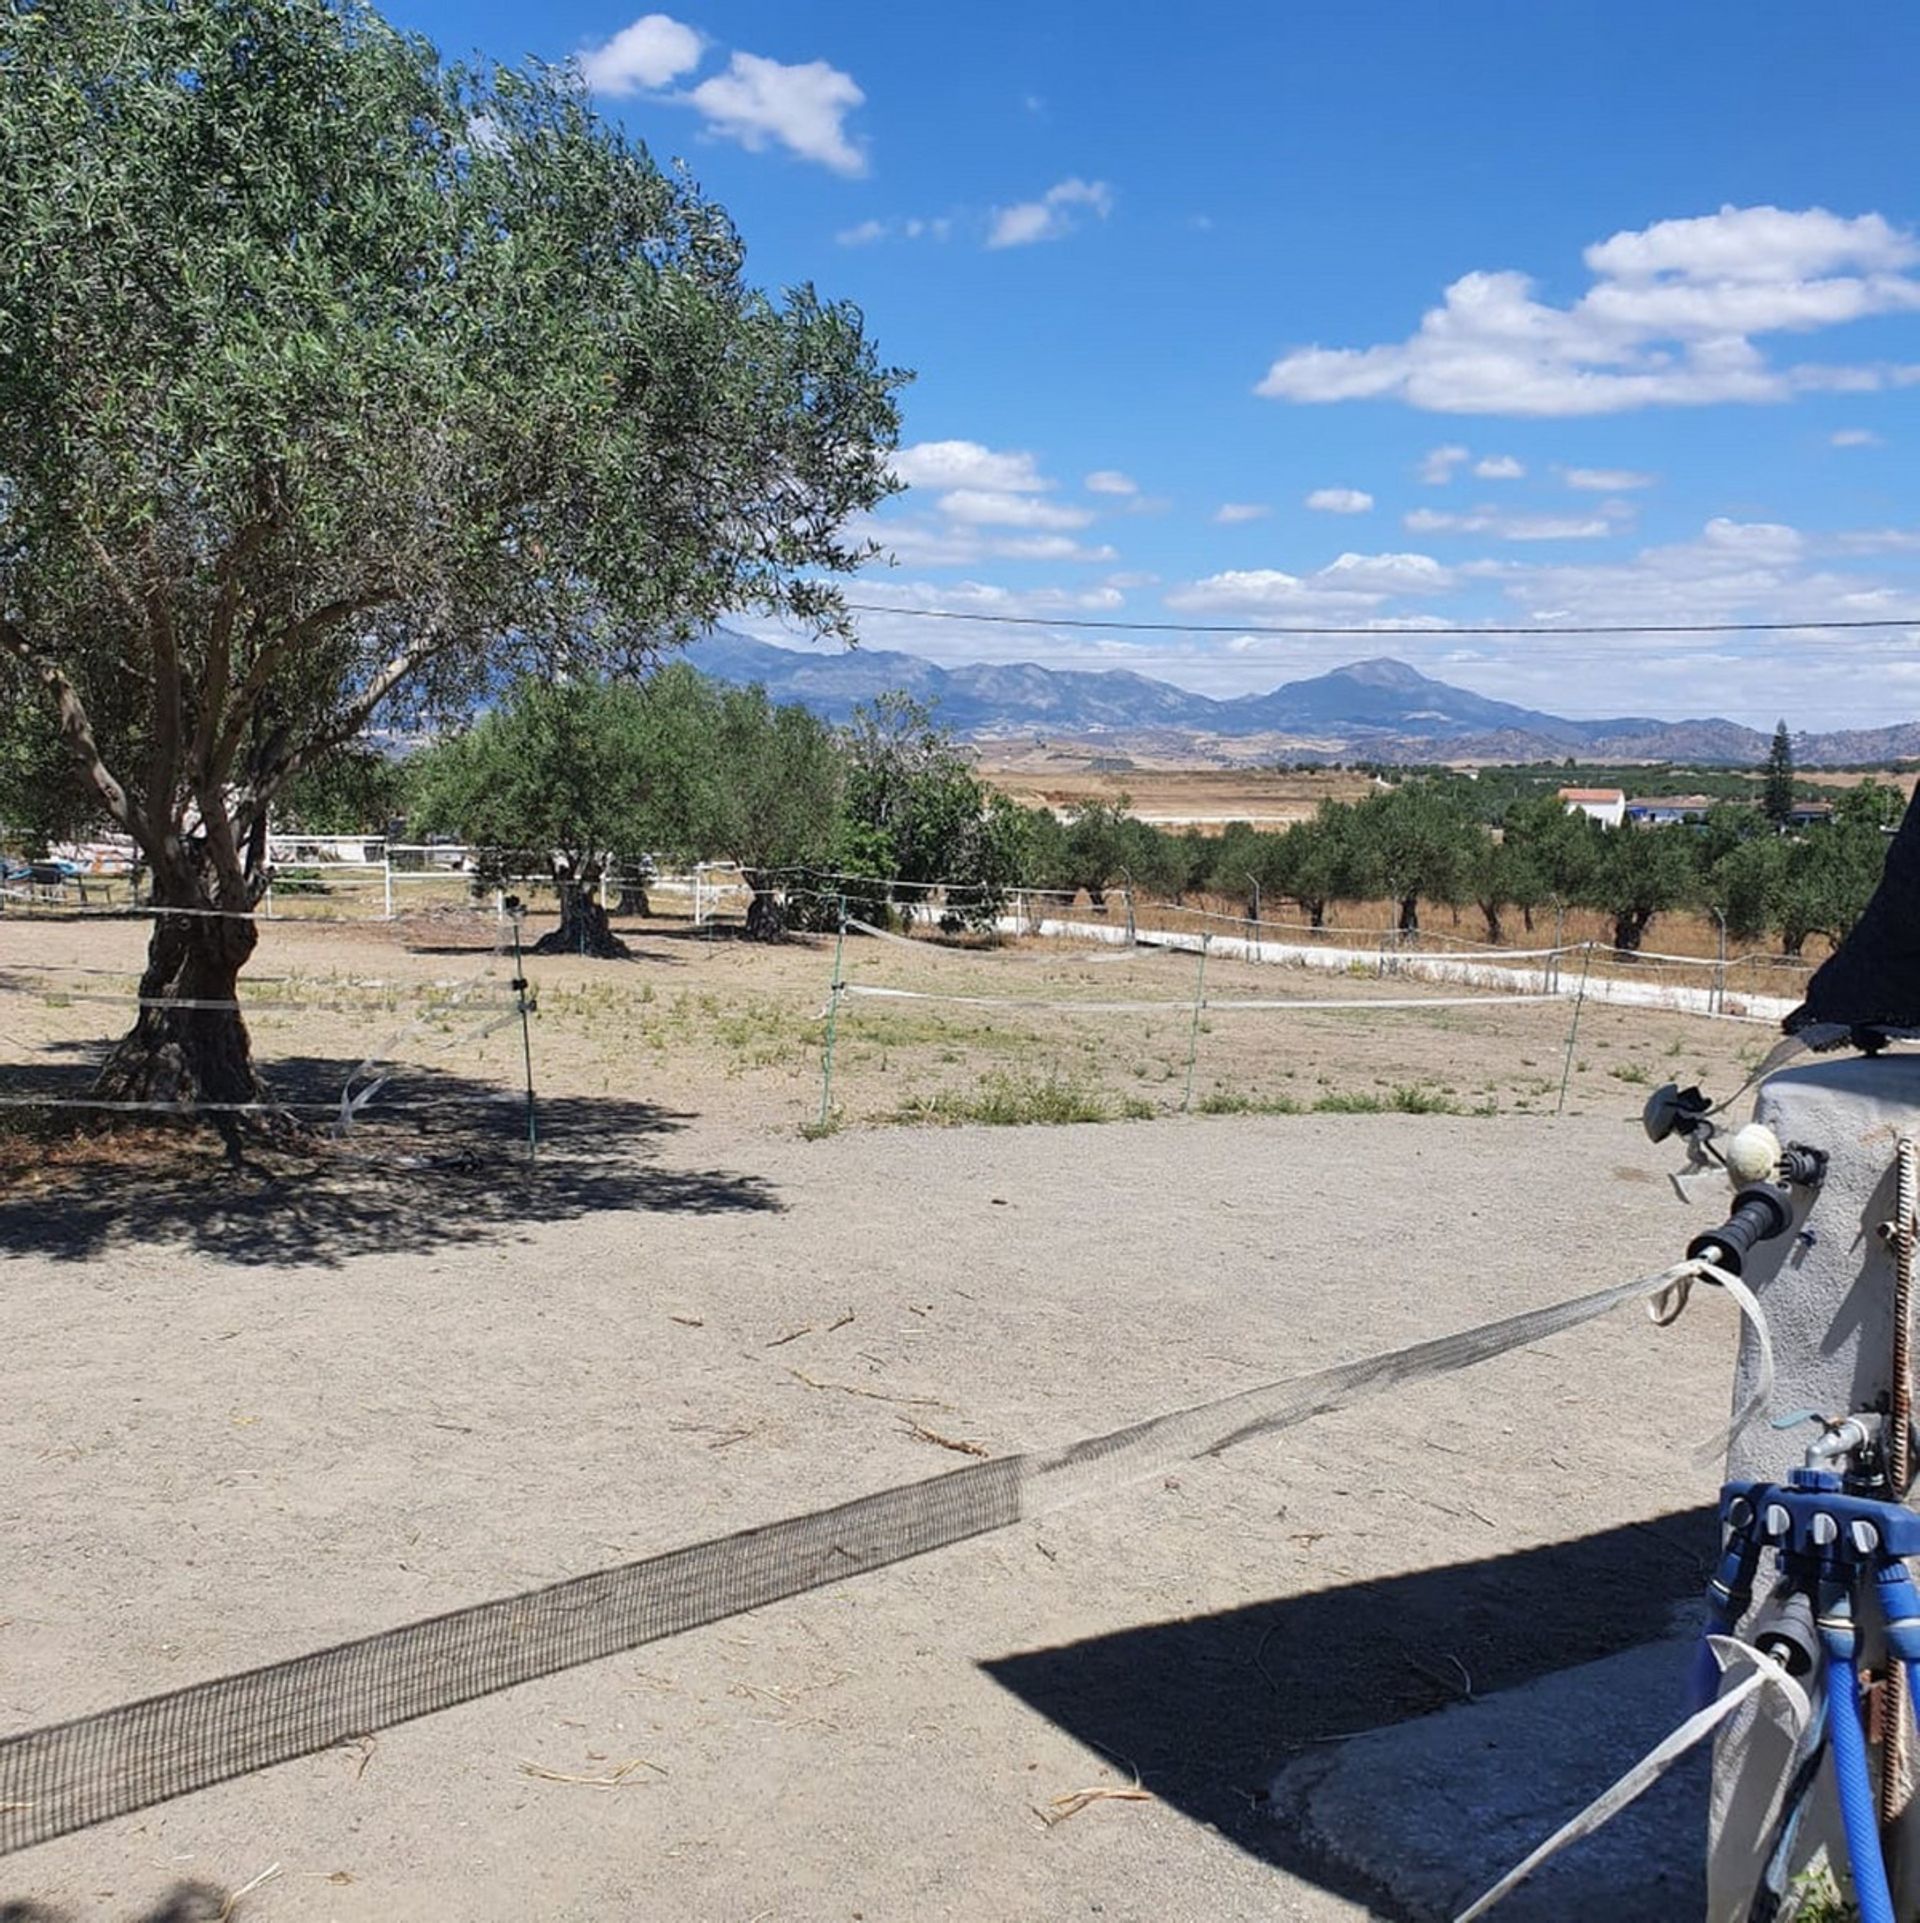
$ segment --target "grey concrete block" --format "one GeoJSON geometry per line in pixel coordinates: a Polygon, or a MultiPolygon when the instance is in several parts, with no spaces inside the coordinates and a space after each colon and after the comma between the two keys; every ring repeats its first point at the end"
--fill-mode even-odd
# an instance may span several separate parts
{"type": "MultiPolygon", "coordinates": [[[[1295,1759],[1274,1783],[1274,1820],[1296,1826],[1309,1848],[1379,1893],[1382,1914],[1420,1923],[1452,1917],[1667,1735],[1685,1716],[1685,1679],[1695,1639],[1678,1635],[1295,1759]]],[[[1505,1923],[1676,1923],[1703,1913],[1708,1757],[1695,1751],[1597,1834],[1569,1848],[1505,1901],[1496,1914],[1505,1923]]]]}

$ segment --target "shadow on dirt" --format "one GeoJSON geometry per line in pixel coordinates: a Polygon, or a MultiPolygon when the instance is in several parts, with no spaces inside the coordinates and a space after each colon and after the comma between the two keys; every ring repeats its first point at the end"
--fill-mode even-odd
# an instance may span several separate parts
{"type": "Polygon", "coordinates": [[[1099,1749],[1159,1799],[1265,1861],[1352,1900],[1378,1901],[1348,1875],[1324,1865],[1269,1809],[1270,1784],[1282,1765],[1309,1747],[1414,1718],[1462,1701],[1468,1687],[1478,1697],[1639,1645],[1671,1631],[1676,1605],[1699,1598],[1718,1550],[1716,1511],[1707,1506],[1512,1554],[1326,1589],[1207,1616],[1150,1624],[1075,1644],[1000,1657],[982,1665],[997,1682],[1073,1736],[1099,1749]]]}
{"type": "MultiPolygon", "coordinates": [[[[182,1881],[168,1891],[156,1902],[132,1912],[95,1912],[92,1923],[110,1915],[125,1923],[223,1923],[237,1913],[233,1896],[208,1883],[182,1881]]],[[[44,1904],[33,1900],[0,1901],[0,1923],[82,1923],[78,1913],[69,1908],[44,1904]]]]}
{"type": "MultiPolygon", "coordinates": [[[[357,1255],[436,1249],[494,1240],[530,1225],[614,1212],[716,1213],[776,1210],[784,1206],[764,1178],[740,1171],[658,1166],[657,1146],[695,1118],[647,1103],[609,1095],[542,1097],[535,1107],[539,1152],[528,1158],[525,1095],[511,1087],[411,1065],[359,1112],[345,1137],[332,1137],[343,1089],[358,1065],[347,1058],[292,1057],[271,1064],[273,1094],[312,1132],[301,1141],[261,1144],[238,1172],[225,1166],[213,1131],[171,1119],[108,1133],[15,1110],[43,1125],[30,1142],[16,1132],[0,1172],[0,1251],[86,1261],[111,1246],[167,1242],[240,1265],[333,1264],[357,1255]]],[[[66,1045],[67,1062],[43,1062],[10,1075],[10,1093],[82,1100],[96,1071],[94,1046],[66,1045]]]]}

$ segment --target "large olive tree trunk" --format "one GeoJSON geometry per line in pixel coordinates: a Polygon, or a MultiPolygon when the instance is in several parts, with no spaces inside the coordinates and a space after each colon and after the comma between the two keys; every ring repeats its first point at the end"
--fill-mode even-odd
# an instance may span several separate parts
{"type": "Polygon", "coordinates": [[[257,925],[245,914],[161,914],[154,922],[135,1024],[113,1049],[94,1084],[94,1098],[117,1102],[174,1104],[206,1112],[236,1154],[246,1118],[238,1111],[266,1101],[267,1092],[253,1064],[248,1033],[238,1007],[238,978],[257,943],[257,925]]]}
{"type": "Polygon", "coordinates": [[[528,952],[545,955],[574,955],[603,959],[629,959],[632,953],[627,944],[612,932],[607,911],[599,901],[598,872],[586,872],[578,880],[558,879],[561,913],[560,925],[539,939],[528,952]]]}
{"type": "Polygon", "coordinates": [[[762,871],[749,870],[745,872],[750,892],[744,932],[747,939],[761,941],[780,941],[785,939],[788,929],[786,909],[774,877],[762,871]]]}

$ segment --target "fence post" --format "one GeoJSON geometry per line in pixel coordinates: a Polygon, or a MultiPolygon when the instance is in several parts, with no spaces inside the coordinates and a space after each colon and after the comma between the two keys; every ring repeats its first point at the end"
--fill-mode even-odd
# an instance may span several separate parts
{"type": "Polygon", "coordinates": [[[536,1159],[538,1141],[533,1073],[531,1061],[529,983],[525,975],[521,941],[521,902],[515,897],[511,903],[514,961],[514,978],[512,984],[516,997],[523,1040],[527,1150],[530,1164],[536,1159]]]}
{"type": "Polygon", "coordinates": [[[391,844],[383,840],[384,919],[390,922],[393,918],[393,882],[391,844]]]}
{"type": "Polygon", "coordinates": [[[1129,885],[1123,888],[1123,901],[1125,909],[1127,943],[1131,947],[1137,946],[1137,932],[1134,899],[1132,889],[1129,885]]]}
{"type": "Polygon", "coordinates": [[[1204,990],[1206,962],[1211,939],[1210,934],[1202,933],[1200,946],[1193,1013],[1190,1029],[1189,1054],[1186,1068],[1185,1087],[1181,1108],[1183,1113],[1190,1111],[1193,1078],[1197,1053],[1197,1043],[1202,1011],[1205,1005],[1204,990]]]}
{"type": "Polygon", "coordinates": [[[1587,986],[1594,943],[1589,939],[1583,946],[1583,968],[1574,1004],[1563,1064],[1563,1073],[1556,1110],[1556,1116],[1563,1115],[1567,1094],[1579,1022],[1587,986]]]}
{"type": "Polygon", "coordinates": [[[823,1050],[821,1105],[818,1126],[823,1130],[829,1125],[831,1102],[832,1070],[837,1028],[837,1014],[843,988],[842,965],[847,918],[845,896],[838,897],[838,923],[823,1050]]]}

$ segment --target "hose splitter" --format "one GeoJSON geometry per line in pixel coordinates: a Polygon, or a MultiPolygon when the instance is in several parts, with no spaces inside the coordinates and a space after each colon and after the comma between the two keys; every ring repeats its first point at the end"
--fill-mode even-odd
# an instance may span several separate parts
{"type": "MultiPolygon", "coordinates": [[[[1815,1740],[1831,1748],[1845,1837],[1862,1923],[1895,1923],[1877,1816],[1861,1706],[1858,1624],[1863,1612],[1880,1622],[1889,1656],[1907,1667],[1910,1698],[1920,1658],[1920,1599],[1905,1559],[1920,1553],[1920,1512],[1857,1491],[1886,1485],[1878,1470],[1879,1420],[1870,1414],[1820,1420],[1823,1433],[1785,1483],[1734,1480],[1722,1489],[1723,1554],[1707,1591],[1707,1635],[1729,1635],[1750,1607],[1762,1558],[1771,1550],[1777,1576],[1748,1633],[1748,1641],[1799,1680],[1824,1670],[1824,1733],[1815,1740]]],[[[1780,1812],[1781,1833],[1773,1852],[1783,1870],[1792,1828],[1815,1772],[1806,1766],[1796,1773],[1801,1789],[1780,1812]]],[[[1695,1707],[1703,1707],[1716,1693],[1720,1671],[1705,1643],[1694,1670],[1695,1707]]]]}

